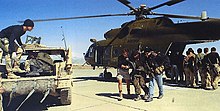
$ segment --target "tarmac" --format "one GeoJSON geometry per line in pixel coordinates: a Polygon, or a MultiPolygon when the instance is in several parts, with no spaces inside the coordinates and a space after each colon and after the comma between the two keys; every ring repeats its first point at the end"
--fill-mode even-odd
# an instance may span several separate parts
{"type": "MultiPolygon", "coordinates": [[[[57,104],[57,100],[50,96],[46,98],[45,102],[42,104],[39,102],[43,96],[42,94],[35,94],[31,96],[31,98],[26,101],[19,111],[220,111],[220,88],[216,90],[206,90],[199,88],[187,88],[176,84],[172,84],[167,79],[164,83],[164,97],[161,99],[157,99],[158,91],[157,86],[155,89],[154,98],[152,102],[145,102],[145,100],[135,101],[133,99],[135,96],[134,92],[134,88],[131,83],[131,95],[129,96],[127,95],[125,82],[123,85],[123,95],[124,99],[122,101],[118,101],[118,94],[117,81],[115,77],[116,75],[116,69],[109,69],[108,71],[112,72],[114,78],[109,80],[105,80],[98,75],[103,72],[103,69],[98,69],[94,70],[90,69],[74,69],[73,75],[74,77],[73,81],[72,98],[72,105],[64,105],[64,106],[57,104]]],[[[11,101],[15,108],[24,100],[25,96],[11,101]]]]}
{"type": "MultiPolygon", "coordinates": [[[[72,92],[72,104],[65,106],[51,106],[46,110],[53,111],[63,111],[61,110],[70,111],[220,111],[220,88],[216,90],[206,90],[199,88],[187,88],[176,84],[172,84],[166,81],[164,83],[164,97],[161,99],[157,99],[158,91],[157,86],[155,89],[154,100],[151,102],[146,102],[143,100],[138,101],[134,101],[133,98],[135,97],[134,92],[134,88],[135,87],[131,86],[131,94],[129,97],[126,93],[126,86],[124,82],[123,87],[123,94],[124,98],[122,101],[118,101],[118,93],[117,82],[116,78],[109,80],[105,81],[98,75],[103,72],[103,69],[98,69],[94,70],[90,69],[74,69],[74,77],[73,82],[74,86],[72,92]]],[[[117,70],[113,69],[108,70],[113,73],[113,76],[116,76],[116,71],[117,70]]]]}

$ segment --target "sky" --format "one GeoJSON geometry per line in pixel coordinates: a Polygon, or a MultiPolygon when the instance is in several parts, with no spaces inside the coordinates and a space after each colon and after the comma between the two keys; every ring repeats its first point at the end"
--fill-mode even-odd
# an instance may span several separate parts
{"type": "MultiPolygon", "coordinates": [[[[1,30],[11,25],[17,25],[19,20],[32,19],[41,19],[54,18],[67,17],[82,16],[93,15],[106,14],[127,13],[131,11],[128,8],[116,0],[0,0],[0,30],[1,30]]],[[[67,42],[67,46],[71,47],[73,52],[73,56],[76,57],[83,58],[83,53],[85,53],[91,44],[89,40],[90,38],[94,38],[97,40],[104,40],[104,33],[111,29],[120,27],[121,24],[128,21],[134,20],[134,16],[125,16],[123,17],[108,17],[102,18],[82,19],[61,21],[41,22],[35,23],[35,28],[30,32],[28,32],[21,38],[24,43],[27,35],[42,37],[42,44],[52,46],[64,47],[64,43],[62,40],[62,29],[67,42]]],[[[171,6],[165,6],[158,9],[154,10],[154,12],[162,13],[179,14],[188,15],[199,16],[203,10],[207,11],[209,17],[220,18],[220,0],[185,0],[184,2],[171,6]]],[[[137,7],[141,4],[145,4],[150,7],[157,5],[164,2],[169,0],[129,0],[132,6],[137,7]]],[[[193,47],[195,50],[199,47],[203,48],[206,47],[211,47],[215,46],[219,52],[220,51],[219,42],[213,42],[215,43],[202,44],[190,45],[185,48],[193,47]]],[[[171,19],[175,22],[183,19],[171,19]]],[[[187,22],[191,20],[185,20],[187,22]]]]}

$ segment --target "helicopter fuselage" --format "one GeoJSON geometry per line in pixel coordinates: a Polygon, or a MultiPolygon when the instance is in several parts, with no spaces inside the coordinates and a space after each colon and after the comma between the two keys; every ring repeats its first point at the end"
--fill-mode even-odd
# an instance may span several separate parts
{"type": "MultiPolygon", "coordinates": [[[[191,44],[207,42],[218,40],[220,39],[220,33],[217,31],[220,30],[220,21],[216,20],[211,20],[195,22],[177,23],[173,23],[172,20],[166,17],[157,17],[159,18],[144,19],[128,22],[128,24],[120,34],[118,35],[120,28],[112,29],[104,34],[105,40],[98,41],[93,43],[89,48],[85,55],[85,59],[90,65],[95,66],[113,67],[117,67],[117,58],[121,53],[122,49],[126,48],[131,51],[136,50],[140,50],[146,47],[149,47],[157,51],[159,51],[165,54],[169,51],[174,52],[178,52],[182,53],[184,49],[187,44],[191,44]],[[115,40],[112,42],[113,38],[115,40]],[[111,44],[107,44],[111,42],[111,44]]],[[[126,24],[122,24],[122,26],[126,24]]]]}

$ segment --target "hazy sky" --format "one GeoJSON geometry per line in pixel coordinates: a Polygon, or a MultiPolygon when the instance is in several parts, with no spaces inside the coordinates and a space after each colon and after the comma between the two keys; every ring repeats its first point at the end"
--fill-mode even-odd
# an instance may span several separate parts
{"type": "MultiPolygon", "coordinates": [[[[105,14],[126,13],[130,10],[116,0],[0,0],[0,30],[10,25],[21,24],[16,21],[24,20],[28,18],[35,19],[54,18],[90,15],[105,14]]],[[[46,22],[36,23],[33,31],[27,33],[22,37],[22,41],[25,41],[27,35],[42,37],[42,43],[46,45],[53,46],[57,46],[64,47],[64,44],[62,40],[62,31],[61,26],[63,27],[64,33],[67,41],[67,45],[72,47],[74,57],[83,57],[82,53],[87,51],[87,49],[91,44],[89,40],[91,38],[95,38],[98,40],[104,39],[103,34],[110,29],[120,27],[121,24],[127,21],[130,21],[134,19],[134,17],[126,17],[107,17],[103,18],[83,19],[76,20],[60,21],[46,22]]],[[[154,10],[154,12],[162,13],[181,14],[199,16],[203,10],[207,11],[209,17],[216,17],[220,18],[220,0],[186,0],[183,2],[170,7],[167,6],[154,10]]],[[[137,7],[141,4],[146,4],[151,7],[163,2],[165,2],[168,0],[130,0],[132,6],[137,7]]],[[[213,43],[198,45],[189,46],[192,47],[206,47],[210,47],[215,46],[220,49],[219,45],[220,41],[215,43],[213,43]]],[[[177,19],[172,19],[177,22],[177,19]]]]}

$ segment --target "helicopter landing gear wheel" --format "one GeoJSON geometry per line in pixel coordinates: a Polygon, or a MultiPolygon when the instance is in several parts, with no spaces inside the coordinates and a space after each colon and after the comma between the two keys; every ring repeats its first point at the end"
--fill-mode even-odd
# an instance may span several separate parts
{"type": "Polygon", "coordinates": [[[108,73],[104,73],[104,78],[107,79],[111,79],[112,77],[112,73],[110,72],[106,72],[108,73]]]}
{"type": "Polygon", "coordinates": [[[105,68],[104,73],[104,79],[111,79],[112,77],[112,73],[111,72],[107,72],[107,68],[105,68]]]}

